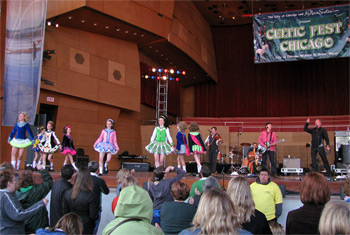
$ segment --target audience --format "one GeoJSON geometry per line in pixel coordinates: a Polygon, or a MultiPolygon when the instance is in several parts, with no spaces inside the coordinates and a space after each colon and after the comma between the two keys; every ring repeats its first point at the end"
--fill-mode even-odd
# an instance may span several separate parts
{"type": "Polygon", "coordinates": [[[286,234],[282,225],[275,221],[270,221],[269,224],[269,226],[271,230],[273,235],[282,235],[286,234]]]}
{"type": "Polygon", "coordinates": [[[102,208],[101,204],[102,204],[101,198],[101,194],[103,193],[106,195],[110,194],[109,193],[109,189],[104,179],[100,178],[96,173],[99,168],[99,163],[95,161],[92,161],[88,163],[88,166],[92,180],[93,184],[93,192],[95,196],[97,202],[99,206],[98,217],[97,221],[96,219],[96,224],[94,229],[93,234],[96,234],[98,232],[98,228],[100,223],[101,217],[102,208]]]}
{"type": "Polygon", "coordinates": [[[239,224],[242,224],[243,229],[247,230],[253,234],[271,234],[270,227],[264,214],[259,211],[255,208],[254,202],[249,183],[245,178],[241,177],[235,177],[230,180],[227,191],[228,194],[232,200],[236,211],[237,219],[239,224]]]}
{"type": "MultiPolygon", "coordinates": [[[[139,183],[137,179],[132,175],[127,176],[124,180],[123,179],[121,190],[128,186],[137,185],[139,185],[139,183]]],[[[119,199],[119,195],[115,197],[112,202],[112,212],[114,215],[115,209],[116,207],[119,199]]]]}
{"type": "Polygon", "coordinates": [[[237,215],[233,204],[231,199],[225,192],[220,189],[213,188],[204,192],[199,204],[198,208],[193,220],[193,227],[182,231],[180,234],[184,235],[193,234],[250,234],[247,230],[240,229],[240,225],[237,219],[237,215]]]}
{"type": "Polygon", "coordinates": [[[196,195],[195,188],[201,195],[203,192],[202,186],[203,186],[205,181],[211,174],[211,170],[209,166],[207,165],[203,165],[201,170],[200,175],[201,178],[197,181],[195,181],[192,185],[190,193],[190,197],[195,197],[196,195]]]}
{"type": "Polygon", "coordinates": [[[154,170],[154,175],[152,181],[154,182],[150,182],[148,188],[148,192],[153,202],[153,217],[152,224],[156,223],[160,224],[160,211],[163,203],[169,201],[174,201],[173,197],[171,193],[171,187],[173,183],[181,180],[184,176],[186,172],[183,169],[171,166],[168,166],[164,171],[164,167],[160,166],[154,170]],[[163,179],[165,174],[171,171],[176,171],[177,175],[175,177],[168,179],[163,179]]]}
{"type": "Polygon", "coordinates": [[[343,201],[331,201],[326,204],[321,216],[319,223],[319,231],[321,235],[327,235],[346,234],[350,234],[350,208],[349,204],[343,201]]]}
{"type": "Polygon", "coordinates": [[[72,189],[67,190],[64,196],[63,201],[63,205],[64,213],[74,212],[80,217],[83,223],[83,234],[93,234],[95,226],[95,222],[98,218],[99,205],[95,198],[93,191],[93,183],[90,174],[89,170],[85,168],[80,168],[78,172],[72,189]]]}
{"type": "Polygon", "coordinates": [[[123,168],[119,170],[117,174],[117,182],[118,184],[116,188],[116,196],[120,196],[118,195],[120,194],[123,182],[126,177],[132,174],[134,174],[135,170],[133,168],[130,172],[127,168],[123,168]]]}
{"type": "Polygon", "coordinates": [[[287,217],[286,224],[286,234],[314,234],[318,233],[318,226],[320,217],[325,204],[330,200],[330,188],[326,177],[321,174],[317,172],[310,172],[304,179],[301,185],[300,192],[300,199],[304,205],[300,208],[289,212],[287,217]]]}
{"type": "Polygon", "coordinates": [[[71,213],[66,214],[58,221],[56,225],[52,228],[43,229],[41,228],[36,231],[36,235],[44,235],[48,234],[53,235],[60,235],[64,234],[71,235],[82,235],[83,231],[83,226],[82,222],[80,218],[77,214],[71,212],[71,213]]]}
{"type": "MultiPolygon", "coordinates": [[[[202,191],[204,192],[209,189],[214,188],[220,188],[219,182],[218,181],[215,177],[211,176],[205,180],[203,187],[202,185],[202,191]]],[[[197,208],[202,195],[198,190],[195,190],[196,194],[196,196],[190,199],[190,203],[194,205],[197,208]]]]}
{"type": "Polygon", "coordinates": [[[348,179],[345,181],[344,188],[344,195],[345,193],[344,201],[347,201],[345,202],[350,203],[350,179],[348,179]]]}
{"type": "MultiPolygon", "coordinates": [[[[15,195],[20,203],[21,203],[23,208],[26,209],[44,198],[49,193],[51,189],[53,184],[53,180],[50,174],[47,170],[43,168],[43,166],[38,164],[37,167],[40,173],[43,180],[42,184],[35,184],[34,181],[33,171],[29,170],[25,170],[21,175],[19,179],[19,189],[15,193],[15,195]]],[[[49,222],[48,213],[45,206],[34,215],[26,220],[25,221],[25,233],[29,234],[34,233],[37,229],[42,228],[49,226],[49,222]]]]}
{"type": "Polygon", "coordinates": [[[25,210],[14,194],[16,187],[16,180],[14,176],[14,169],[2,168],[4,170],[0,170],[0,230],[0,234],[25,234],[24,221],[30,218],[47,206],[48,201],[47,199],[43,199],[34,204],[25,210]]]}
{"type": "Polygon", "coordinates": [[[161,224],[162,229],[165,234],[178,234],[183,230],[192,226],[192,221],[194,216],[196,212],[196,208],[192,205],[184,202],[189,196],[190,189],[188,185],[184,183],[180,182],[176,182],[172,184],[171,191],[172,195],[174,198],[174,202],[165,202],[162,207],[160,214],[161,224]]]}
{"type": "Polygon", "coordinates": [[[64,165],[61,169],[61,179],[56,182],[53,185],[51,193],[50,210],[50,227],[54,227],[60,219],[64,215],[62,206],[64,194],[66,191],[72,188],[72,183],[71,185],[70,181],[74,173],[74,171],[73,166],[69,164],[70,165],[64,165]]]}
{"type": "Polygon", "coordinates": [[[117,207],[114,214],[115,219],[108,224],[103,231],[104,235],[110,234],[114,235],[121,234],[164,234],[161,230],[151,225],[153,204],[151,199],[147,191],[136,185],[132,186],[129,186],[123,189],[121,192],[117,207]]]}
{"type": "Polygon", "coordinates": [[[256,209],[265,214],[267,221],[273,220],[277,221],[278,217],[282,214],[282,206],[283,200],[281,191],[278,185],[270,180],[268,170],[263,168],[260,172],[259,176],[256,181],[250,185],[256,209]]]}

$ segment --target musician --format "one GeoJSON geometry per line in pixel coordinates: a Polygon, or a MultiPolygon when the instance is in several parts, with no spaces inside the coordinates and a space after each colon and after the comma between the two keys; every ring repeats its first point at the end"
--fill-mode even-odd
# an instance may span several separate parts
{"type": "Polygon", "coordinates": [[[212,126],[210,135],[206,138],[205,143],[209,151],[209,165],[212,173],[215,173],[216,171],[216,164],[218,152],[219,152],[218,147],[222,142],[222,140],[220,136],[218,135],[216,127],[213,127],[212,126]]]}
{"type": "Polygon", "coordinates": [[[249,161],[250,161],[248,166],[250,174],[253,174],[254,172],[254,167],[255,169],[258,163],[259,155],[258,148],[258,144],[255,142],[253,142],[251,146],[250,148],[249,146],[249,151],[248,155],[249,161]],[[252,157],[253,155],[253,159],[252,157]]]}
{"type": "Polygon", "coordinates": [[[324,166],[326,170],[326,176],[331,176],[331,173],[329,164],[325,153],[324,145],[324,141],[325,139],[327,145],[326,150],[330,152],[330,145],[329,147],[330,142],[328,136],[327,130],[322,127],[321,128],[322,123],[320,119],[316,119],[315,123],[316,127],[311,129],[308,128],[310,120],[310,118],[308,118],[304,127],[304,131],[310,133],[312,136],[311,147],[312,165],[313,171],[318,171],[318,167],[316,163],[317,152],[318,153],[319,153],[323,162],[324,166]]]}
{"type": "Polygon", "coordinates": [[[262,156],[262,168],[266,168],[267,162],[267,156],[268,154],[271,164],[271,172],[273,177],[276,177],[276,173],[277,173],[276,167],[274,159],[275,153],[275,146],[270,144],[277,142],[277,140],[276,133],[272,131],[272,124],[271,122],[267,122],[265,125],[266,129],[260,133],[259,140],[260,141],[258,141],[260,145],[267,149],[267,150],[262,156]],[[268,143],[272,146],[269,147],[268,148],[267,143],[268,143]]]}

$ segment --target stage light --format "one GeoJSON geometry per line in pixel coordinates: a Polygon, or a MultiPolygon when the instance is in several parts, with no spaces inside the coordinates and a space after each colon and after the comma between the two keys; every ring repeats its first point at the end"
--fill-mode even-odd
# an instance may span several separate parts
{"type": "Polygon", "coordinates": [[[186,71],[182,71],[182,75],[186,75],[186,71]]]}
{"type": "Polygon", "coordinates": [[[156,72],[156,68],[152,68],[152,72],[156,72]]]}
{"type": "Polygon", "coordinates": [[[145,75],[145,79],[148,79],[150,77],[147,75],[145,75]]]}
{"type": "Polygon", "coordinates": [[[174,74],[175,70],[174,72],[174,69],[170,69],[170,73],[173,74],[174,74]]]}
{"type": "Polygon", "coordinates": [[[164,69],[164,73],[168,73],[168,69],[164,69]]]}
{"type": "Polygon", "coordinates": [[[47,23],[48,26],[51,26],[51,22],[49,20],[47,23]]]}
{"type": "Polygon", "coordinates": [[[163,78],[162,76],[163,80],[167,80],[167,76],[163,76],[163,78]]]}
{"type": "Polygon", "coordinates": [[[178,74],[181,74],[181,71],[179,70],[178,69],[176,73],[178,74]]]}
{"type": "Polygon", "coordinates": [[[177,83],[179,80],[178,76],[176,79],[177,83]]]}
{"type": "Polygon", "coordinates": [[[154,79],[155,77],[156,76],[151,76],[151,79],[154,79]]]}
{"type": "Polygon", "coordinates": [[[161,67],[160,69],[159,67],[158,72],[161,73],[162,71],[161,67]]]}
{"type": "Polygon", "coordinates": [[[56,23],[55,26],[57,29],[59,26],[59,24],[56,23]]]}
{"type": "Polygon", "coordinates": [[[169,80],[172,81],[173,79],[173,77],[170,77],[169,80]]]}
{"type": "Polygon", "coordinates": [[[157,80],[160,80],[162,78],[159,76],[157,76],[157,80]]]}

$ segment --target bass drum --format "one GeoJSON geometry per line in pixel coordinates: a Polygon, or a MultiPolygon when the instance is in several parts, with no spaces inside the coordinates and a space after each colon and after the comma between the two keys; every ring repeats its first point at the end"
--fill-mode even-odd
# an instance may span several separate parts
{"type": "Polygon", "coordinates": [[[248,167],[249,165],[249,159],[248,158],[244,158],[242,162],[242,167],[248,167]]]}

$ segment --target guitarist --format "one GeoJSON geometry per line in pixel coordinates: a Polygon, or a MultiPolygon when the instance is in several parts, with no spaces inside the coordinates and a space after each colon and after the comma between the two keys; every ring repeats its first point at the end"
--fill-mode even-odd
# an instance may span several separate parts
{"type": "Polygon", "coordinates": [[[267,150],[262,156],[262,166],[263,170],[265,168],[266,170],[267,160],[267,156],[268,154],[271,164],[271,172],[273,177],[276,177],[276,173],[277,173],[276,167],[274,159],[275,152],[274,143],[278,141],[277,140],[276,133],[272,131],[272,123],[268,121],[265,125],[266,129],[260,133],[259,140],[259,144],[267,149],[267,150]]]}
{"type": "Polygon", "coordinates": [[[308,118],[304,127],[304,130],[312,135],[311,147],[312,165],[313,171],[317,172],[318,168],[316,162],[317,153],[319,153],[323,162],[324,166],[326,170],[326,176],[329,177],[331,176],[331,172],[329,164],[325,153],[324,145],[324,141],[325,139],[327,145],[326,148],[327,151],[330,151],[330,145],[329,147],[330,142],[328,136],[327,130],[322,127],[321,128],[322,122],[318,119],[316,119],[315,123],[316,127],[311,129],[309,127],[310,118],[308,118]]]}
{"type": "Polygon", "coordinates": [[[211,172],[214,173],[216,172],[216,164],[218,152],[219,152],[218,147],[222,142],[220,135],[218,135],[216,126],[211,128],[211,132],[210,134],[205,141],[205,143],[209,151],[209,165],[211,169],[211,172]]]}

